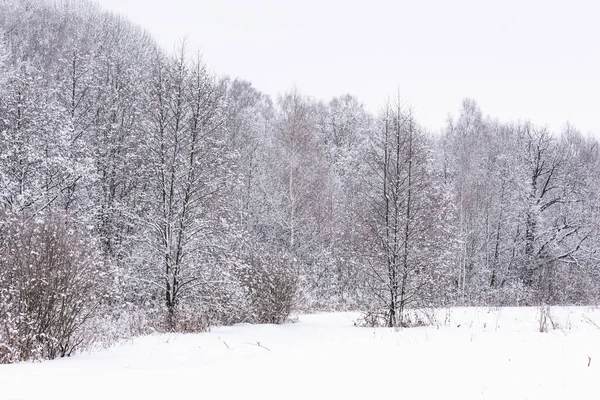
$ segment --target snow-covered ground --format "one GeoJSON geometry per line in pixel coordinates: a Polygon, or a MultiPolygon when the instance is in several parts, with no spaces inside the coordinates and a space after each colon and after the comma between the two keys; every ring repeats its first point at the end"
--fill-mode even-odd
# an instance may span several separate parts
{"type": "Polygon", "coordinates": [[[64,400],[69,399],[346,399],[392,398],[463,399],[592,399],[600,396],[600,311],[588,308],[552,308],[552,316],[557,328],[545,333],[539,333],[539,310],[534,308],[475,309],[455,308],[437,311],[437,324],[429,327],[404,329],[376,328],[355,328],[352,323],[358,318],[358,313],[331,313],[300,316],[298,322],[277,326],[272,325],[220,327],[204,334],[179,334],[142,337],[110,349],[52,361],[0,366],[0,399],[64,400]]]}

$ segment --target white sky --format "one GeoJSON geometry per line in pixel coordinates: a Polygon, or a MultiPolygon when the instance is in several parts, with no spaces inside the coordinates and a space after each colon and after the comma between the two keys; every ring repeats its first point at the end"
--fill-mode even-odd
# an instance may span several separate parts
{"type": "Polygon", "coordinates": [[[559,130],[568,120],[585,133],[592,132],[600,137],[600,4],[594,0],[546,1],[520,0],[409,0],[294,0],[97,0],[103,7],[125,15],[152,33],[165,48],[170,49],[184,36],[192,47],[200,49],[209,67],[219,74],[243,78],[252,82],[257,89],[274,96],[296,85],[303,93],[324,100],[345,93],[356,95],[371,111],[377,111],[388,95],[394,95],[399,88],[403,98],[411,104],[419,121],[428,128],[437,130],[443,126],[448,113],[456,113],[463,98],[470,97],[478,101],[484,112],[504,120],[526,118],[559,130]]]}

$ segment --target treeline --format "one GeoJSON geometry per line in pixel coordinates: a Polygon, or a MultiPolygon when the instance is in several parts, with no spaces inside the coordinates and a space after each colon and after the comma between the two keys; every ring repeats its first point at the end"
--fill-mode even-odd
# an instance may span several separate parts
{"type": "Polygon", "coordinates": [[[200,331],[214,324],[284,322],[292,310],[361,309],[388,325],[408,325],[406,309],[451,305],[591,304],[599,300],[600,152],[598,141],[567,126],[558,134],[528,122],[506,123],[486,118],[473,100],[464,101],[458,115],[438,135],[425,132],[399,98],[384,105],[380,114],[372,116],[355,97],[347,95],[322,103],[291,89],[273,101],[246,82],[213,76],[199,58],[182,46],[176,54],[167,54],[140,28],[85,1],[3,0],[0,9],[0,363],[63,356],[82,348],[152,331],[200,331]]]}

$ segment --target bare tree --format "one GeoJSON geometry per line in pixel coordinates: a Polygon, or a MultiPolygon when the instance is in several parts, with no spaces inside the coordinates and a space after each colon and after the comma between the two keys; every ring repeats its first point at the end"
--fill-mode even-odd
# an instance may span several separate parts
{"type": "Polygon", "coordinates": [[[143,219],[153,236],[143,238],[152,257],[145,262],[152,272],[150,279],[161,289],[167,311],[167,325],[170,330],[175,328],[177,307],[184,291],[198,285],[201,278],[200,270],[202,254],[208,250],[209,236],[215,228],[215,222],[218,194],[225,184],[227,155],[219,135],[222,121],[221,114],[223,89],[206,71],[199,60],[191,66],[187,63],[184,46],[176,59],[158,58],[149,95],[151,122],[144,146],[150,160],[148,197],[145,202],[149,219],[143,219]]]}
{"type": "Polygon", "coordinates": [[[435,193],[435,183],[431,170],[430,150],[425,137],[416,124],[410,112],[405,112],[399,100],[392,106],[388,104],[381,118],[381,129],[369,158],[371,169],[366,199],[369,209],[365,221],[370,226],[374,253],[370,256],[372,291],[378,300],[381,308],[384,304],[387,326],[403,325],[406,306],[424,301],[428,304],[432,299],[425,294],[433,289],[434,276],[438,277],[437,284],[441,295],[449,289],[443,283],[443,279],[448,277],[445,263],[436,257],[445,252],[439,251],[447,244],[437,242],[440,238],[436,233],[446,228],[447,203],[435,193]]]}

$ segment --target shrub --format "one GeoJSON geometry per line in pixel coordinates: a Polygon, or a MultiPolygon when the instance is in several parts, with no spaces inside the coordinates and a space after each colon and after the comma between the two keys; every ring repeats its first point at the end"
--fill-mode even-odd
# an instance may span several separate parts
{"type": "Polygon", "coordinates": [[[27,221],[4,225],[0,246],[0,362],[5,363],[35,359],[49,359],[68,356],[80,347],[88,345],[92,338],[91,332],[86,331],[86,323],[96,314],[102,299],[97,290],[99,281],[104,277],[99,263],[81,233],[66,228],[66,224],[61,219],[51,219],[47,221],[27,221]]]}
{"type": "Polygon", "coordinates": [[[272,249],[261,248],[252,249],[248,252],[244,263],[237,268],[236,274],[242,289],[246,292],[247,304],[247,321],[257,323],[273,323],[278,324],[282,323],[287,319],[295,304],[298,287],[298,276],[294,269],[292,260],[283,253],[272,249]]]}

